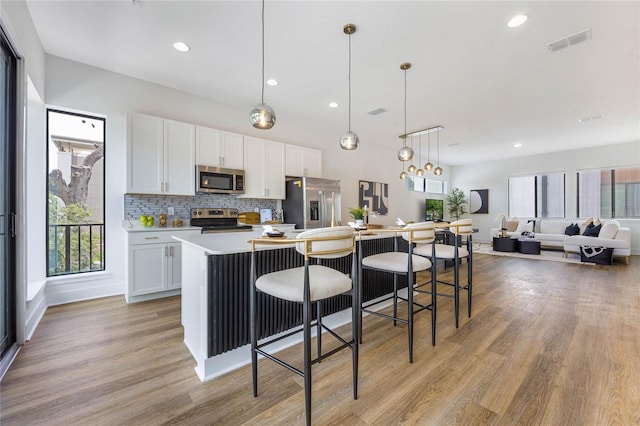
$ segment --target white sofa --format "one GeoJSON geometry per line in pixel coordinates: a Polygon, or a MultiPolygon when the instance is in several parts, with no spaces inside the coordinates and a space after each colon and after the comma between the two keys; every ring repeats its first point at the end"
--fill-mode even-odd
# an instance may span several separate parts
{"type": "MultiPolygon", "coordinates": [[[[563,250],[566,258],[568,253],[580,253],[580,246],[588,246],[613,248],[613,257],[624,257],[625,263],[629,264],[631,252],[631,232],[629,228],[623,227],[615,220],[603,220],[600,233],[597,237],[582,235],[588,222],[583,219],[571,221],[565,220],[525,220],[518,220],[518,226],[515,230],[507,231],[506,234],[512,238],[519,238],[524,230],[534,232],[534,241],[540,241],[542,248],[563,250]],[[565,234],[566,228],[572,224],[577,224],[580,228],[580,235],[569,236],[565,234]]],[[[491,230],[493,236],[498,236],[501,231],[498,227],[491,230]]],[[[513,229],[513,220],[509,225],[509,229],[513,229]]]]}
{"type": "Polygon", "coordinates": [[[603,223],[598,237],[580,235],[568,236],[564,241],[564,248],[565,256],[569,253],[580,253],[581,246],[588,246],[612,248],[614,257],[623,257],[626,264],[629,264],[631,252],[631,232],[629,228],[621,227],[617,221],[613,220],[609,220],[603,223]]]}

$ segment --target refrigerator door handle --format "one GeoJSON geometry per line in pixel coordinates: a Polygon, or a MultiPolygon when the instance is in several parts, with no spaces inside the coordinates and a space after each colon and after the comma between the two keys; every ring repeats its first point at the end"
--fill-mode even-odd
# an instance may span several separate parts
{"type": "Polygon", "coordinates": [[[326,219],[326,207],[325,203],[326,203],[325,197],[323,191],[319,190],[321,191],[318,191],[319,197],[319,206],[320,212],[319,219],[319,227],[325,227],[326,219]]]}

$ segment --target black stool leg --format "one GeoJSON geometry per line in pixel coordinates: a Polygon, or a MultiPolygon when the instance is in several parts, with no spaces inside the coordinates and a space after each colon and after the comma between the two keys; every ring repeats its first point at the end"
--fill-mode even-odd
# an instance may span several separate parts
{"type": "Polygon", "coordinates": [[[397,322],[395,318],[397,318],[397,304],[398,284],[398,279],[397,274],[393,274],[393,283],[394,287],[393,292],[393,318],[394,316],[393,325],[396,326],[397,322]]]}
{"type": "Polygon", "coordinates": [[[306,425],[311,426],[311,368],[312,364],[311,353],[311,323],[312,305],[310,301],[310,293],[308,269],[306,269],[304,281],[303,312],[303,336],[304,358],[304,381],[305,403],[306,425]]]}
{"type": "Polygon", "coordinates": [[[256,300],[257,295],[255,285],[255,253],[253,253],[251,260],[250,294],[250,328],[251,350],[252,371],[253,389],[253,396],[257,398],[257,361],[258,363],[256,347],[257,347],[256,300]]]}
{"type": "Polygon", "coordinates": [[[321,303],[319,300],[316,304],[316,319],[317,317],[316,328],[317,350],[318,363],[320,363],[321,351],[322,329],[322,310],[321,303]]]}
{"type": "Polygon", "coordinates": [[[459,261],[459,254],[458,249],[457,238],[456,237],[454,252],[454,298],[455,320],[455,325],[458,329],[459,321],[459,261]]]}
{"type": "Polygon", "coordinates": [[[472,298],[472,242],[472,238],[469,234],[468,239],[468,262],[467,266],[468,270],[467,286],[468,296],[468,317],[471,318],[472,298]]]}
{"type": "Polygon", "coordinates": [[[358,309],[359,305],[359,292],[354,281],[352,291],[352,363],[353,385],[353,396],[354,400],[357,400],[358,390],[358,365],[359,349],[358,322],[360,314],[358,309]]]}
{"type": "Polygon", "coordinates": [[[436,317],[437,283],[437,275],[436,259],[435,246],[436,245],[432,244],[432,252],[431,281],[431,304],[432,310],[431,314],[432,318],[432,346],[435,346],[436,330],[436,317]]]}
{"type": "Polygon", "coordinates": [[[358,325],[357,323],[358,331],[358,335],[359,343],[362,344],[362,334],[363,336],[362,327],[362,316],[363,282],[362,254],[362,244],[361,239],[358,243],[358,265],[357,274],[358,296],[356,301],[354,298],[353,304],[357,303],[358,309],[358,325]]]}
{"type": "MultiPolygon", "coordinates": [[[[412,363],[413,361],[413,330],[414,326],[413,319],[413,301],[414,283],[413,274],[410,261],[409,265],[407,277],[407,289],[408,293],[407,297],[408,305],[408,333],[409,355],[409,362],[412,363]]],[[[411,256],[411,249],[408,255],[411,256]]]]}

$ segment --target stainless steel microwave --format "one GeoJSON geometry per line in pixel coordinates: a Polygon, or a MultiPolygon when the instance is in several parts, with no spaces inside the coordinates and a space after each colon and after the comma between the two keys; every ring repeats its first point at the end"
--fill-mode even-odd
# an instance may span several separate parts
{"type": "Polygon", "coordinates": [[[210,166],[196,166],[196,193],[210,193],[233,194],[240,194],[244,193],[244,170],[232,169],[228,169],[210,166]]]}

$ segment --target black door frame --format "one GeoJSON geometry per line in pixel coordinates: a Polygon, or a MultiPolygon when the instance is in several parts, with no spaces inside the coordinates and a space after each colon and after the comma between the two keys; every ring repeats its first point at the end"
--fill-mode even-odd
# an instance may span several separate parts
{"type": "Polygon", "coordinates": [[[0,165],[0,172],[5,174],[5,187],[0,189],[5,195],[7,205],[4,212],[7,216],[2,230],[8,235],[8,240],[0,242],[6,245],[6,252],[1,273],[4,275],[5,287],[0,289],[3,293],[3,306],[0,306],[0,314],[5,316],[6,331],[1,329],[0,340],[0,376],[1,378],[16,351],[18,341],[17,324],[17,270],[18,266],[17,262],[16,217],[18,206],[18,137],[17,127],[18,107],[18,58],[11,46],[9,38],[1,27],[0,29],[0,45],[2,52],[2,66],[6,68],[7,74],[2,84],[6,84],[4,90],[6,99],[0,99],[5,104],[6,110],[3,120],[6,124],[6,129],[0,129],[0,149],[4,150],[6,155],[5,164],[0,165]]]}

